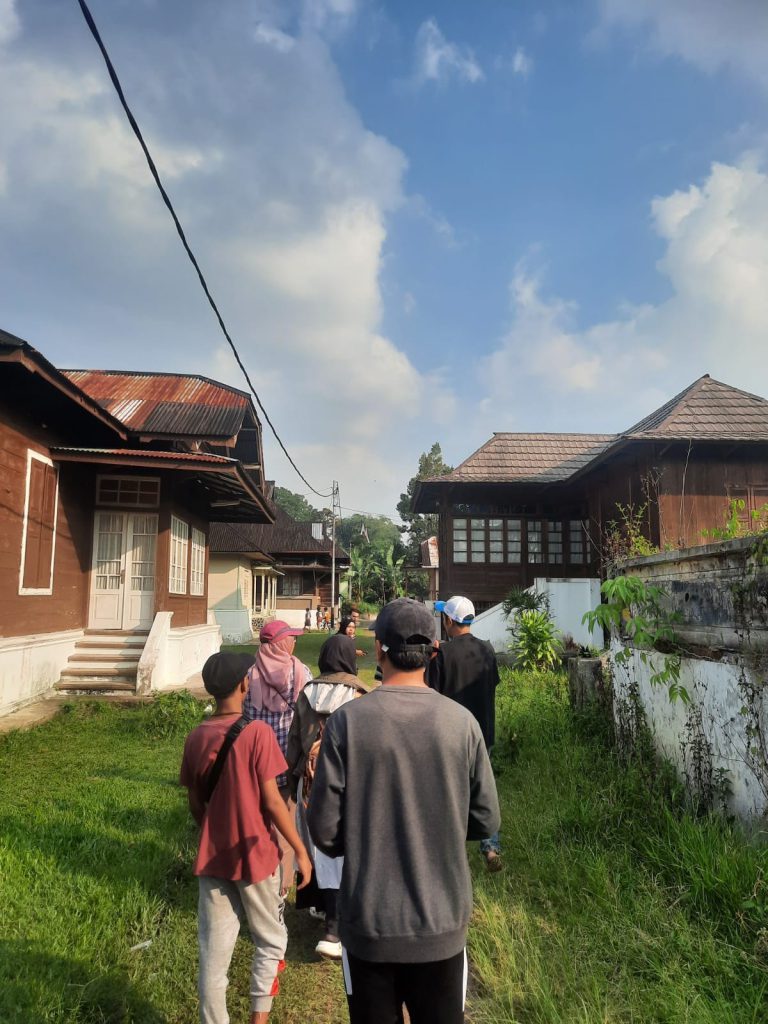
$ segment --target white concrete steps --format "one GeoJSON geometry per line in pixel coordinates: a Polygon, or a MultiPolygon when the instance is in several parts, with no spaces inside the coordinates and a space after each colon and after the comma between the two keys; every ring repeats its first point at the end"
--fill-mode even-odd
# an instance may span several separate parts
{"type": "Polygon", "coordinates": [[[56,686],[57,691],[76,692],[135,692],[138,665],[148,635],[148,631],[133,631],[129,632],[86,630],[84,638],[78,641],[56,686]]]}

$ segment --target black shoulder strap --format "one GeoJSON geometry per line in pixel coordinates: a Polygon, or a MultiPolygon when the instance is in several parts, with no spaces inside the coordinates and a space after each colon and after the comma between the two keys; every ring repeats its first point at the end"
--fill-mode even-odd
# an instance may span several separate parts
{"type": "Polygon", "coordinates": [[[206,802],[210,802],[212,795],[217,784],[230,750],[236,739],[250,720],[241,716],[230,728],[227,732],[214,764],[206,780],[206,802]]]}

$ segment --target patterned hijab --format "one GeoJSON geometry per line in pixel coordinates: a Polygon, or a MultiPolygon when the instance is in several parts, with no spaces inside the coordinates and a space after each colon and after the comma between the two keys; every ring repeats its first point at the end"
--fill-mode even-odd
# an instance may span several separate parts
{"type": "Polygon", "coordinates": [[[303,663],[292,654],[293,644],[290,636],[267,643],[262,643],[256,655],[256,659],[249,672],[251,701],[255,710],[259,711],[263,709],[273,712],[283,712],[293,705],[305,683],[306,678],[303,663]]]}

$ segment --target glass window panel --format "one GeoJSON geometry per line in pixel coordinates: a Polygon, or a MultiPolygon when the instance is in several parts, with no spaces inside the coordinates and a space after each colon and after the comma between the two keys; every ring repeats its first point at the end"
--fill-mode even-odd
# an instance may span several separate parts
{"type": "Polygon", "coordinates": [[[561,564],[563,560],[563,545],[562,522],[550,522],[548,525],[548,562],[551,564],[561,564]]]}
{"type": "Polygon", "coordinates": [[[190,594],[197,596],[203,596],[205,589],[205,533],[197,528],[192,528],[192,534],[190,576],[190,594]]]}
{"type": "Polygon", "coordinates": [[[579,520],[572,520],[569,524],[569,556],[571,564],[585,564],[586,558],[585,559],[586,550],[584,524],[579,520]]]}
{"type": "Polygon", "coordinates": [[[175,516],[171,516],[171,552],[169,574],[169,592],[176,594],[185,594],[187,590],[187,568],[189,525],[175,516]]]}
{"type": "Polygon", "coordinates": [[[541,563],[543,559],[543,542],[542,521],[529,520],[527,524],[528,556],[528,562],[532,564],[541,563]]]}
{"type": "Polygon", "coordinates": [[[160,481],[156,478],[128,477],[99,477],[97,484],[97,504],[155,507],[159,503],[160,481]]]}
{"type": "Polygon", "coordinates": [[[485,519],[472,519],[471,523],[473,530],[479,528],[484,530],[485,526],[485,519]]]}

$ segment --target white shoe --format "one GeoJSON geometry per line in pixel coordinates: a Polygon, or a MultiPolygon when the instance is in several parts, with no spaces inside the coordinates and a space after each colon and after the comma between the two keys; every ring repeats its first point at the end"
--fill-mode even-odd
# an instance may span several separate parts
{"type": "Polygon", "coordinates": [[[327,959],[336,960],[341,960],[342,956],[342,945],[340,941],[331,941],[323,938],[315,947],[315,952],[320,956],[327,959]]]}

